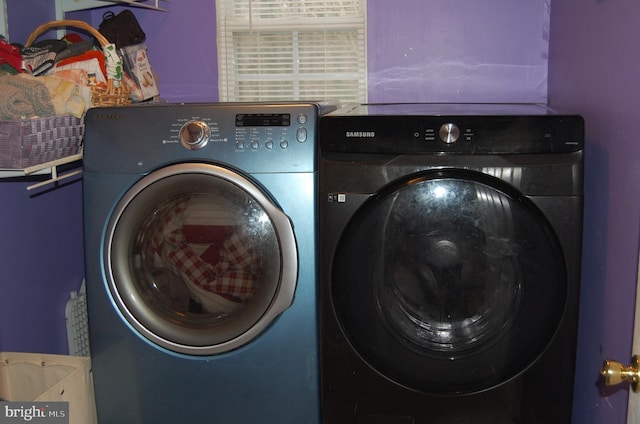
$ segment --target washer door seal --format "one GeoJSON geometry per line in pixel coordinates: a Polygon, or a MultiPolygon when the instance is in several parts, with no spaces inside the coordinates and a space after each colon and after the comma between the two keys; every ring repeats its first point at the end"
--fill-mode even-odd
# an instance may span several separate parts
{"type": "Polygon", "coordinates": [[[397,384],[421,392],[437,394],[457,394],[482,392],[508,381],[527,369],[545,350],[556,333],[563,317],[567,296],[566,266],[560,244],[548,221],[534,204],[511,186],[496,178],[477,172],[451,169],[417,173],[392,183],[366,201],[351,218],[337,245],[331,271],[331,299],[341,329],[351,346],[371,368],[397,384]]]}
{"type": "Polygon", "coordinates": [[[126,192],[115,208],[106,229],[103,260],[107,287],[120,314],[128,325],[152,344],[180,353],[195,355],[207,355],[223,353],[245,345],[260,335],[293,301],[297,280],[298,264],[297,247],[291,221],[259,185],[237,172],[220,166],[201,163],[184,163],[161,168],[143,178],[126,192]]]}

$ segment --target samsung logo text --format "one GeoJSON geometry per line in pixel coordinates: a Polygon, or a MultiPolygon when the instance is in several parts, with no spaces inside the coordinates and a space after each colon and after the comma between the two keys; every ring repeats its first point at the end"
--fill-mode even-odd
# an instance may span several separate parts
{"type": "Polygon", "coordinates": [[[376,134],[375,133],[374,131],[347,131],[346,133],[346,137],[349,138],[374,138],[376,134]]]}
{"type": "Polygon", "coordinates": [[[125,115],[121,114],[117,114],[113,113],[115,114],[95,114],[94,117],[97,120],[123,120],[125,119],[125,115]]]}

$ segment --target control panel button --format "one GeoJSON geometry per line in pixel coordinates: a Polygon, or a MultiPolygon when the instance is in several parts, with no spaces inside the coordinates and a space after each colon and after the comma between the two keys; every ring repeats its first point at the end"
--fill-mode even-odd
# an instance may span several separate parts
{"type": "Polygon", "coordinates": [[[433,128],[426,128],[425,131],[424,140],[427,141],[434,141],[436,140],[435,131],[433,128]]]}
{"type": "Polygon", "coordinates": [[[307,115],[303,113],[300,113],[297,118],[297,120],[299,124],[303,124],[307,123],[308,119],[307,115]]]}
{"type": "Polygon", "coordinates": [[[455,143],[459,139],[460,135],[460,130],[455,124],[451,123],[445,123],[440,127],[439,134],[440,139],[444,142],[448,144],[455,143]]]}
{"type": "Polygon", "coordinates": [[[284,149],[288,148],[288,141],[286,140],[281,140],[280,145],[281,148],[284,149]]]}
{"type": "Polygon", "coordinates": [[[265,147],[270,150],[273,149],[274,145],[273,141],[269,140],[265,143],[265,147]]]}
{"type": "Polygon", "coordinates": [[[252,141],[250,145],[253,150],[257,150],[259,146],[259,143],[256,141],[252,141]]]}
{"type": "Polygon", "coordinates": [[[208,142],[210,138],[210,128],[205,122],[197,120],[191,120],[184,124],[179,131],[179,138],[182,145],[189,150],[195,150],[203,148],[208,142]]]}
{"type": "Polygon", "coordinates": [[[307,141],[307,132],[306,128],[298,128],[298,130],[296,132],[296,137],[297,141],[302,143],[307,141]]]}

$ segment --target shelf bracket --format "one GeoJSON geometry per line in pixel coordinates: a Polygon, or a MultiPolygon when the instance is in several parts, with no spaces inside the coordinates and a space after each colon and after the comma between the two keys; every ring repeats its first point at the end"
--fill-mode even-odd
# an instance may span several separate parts
{"type": "Polygon", "coordinates": [[[49,162],[32,166],[24,169],[25,176],[49,169],[49,173],[51,174],[51,178],[32,185],[27,186],[27,190],[31,190],[45,186],[82,173],[82,169],[70,171],[62,174],[59,174],[57,167],[69,163],[83,159],[82,158],[82,153],[74,155],[49,162]]]}
{"type": "Polygon", "coordinates": [[[167,2],[170,0],[152,0],[155,5],[151,4],[141,3],[141,1],[147,1],[145,0],[57,0],[59,11],[63,14],[67,12],[75,11],[107,6],[111,4],[121,4],[161,11],[169,11],[161,7],[159,3],[161,1],[167,2]]]}

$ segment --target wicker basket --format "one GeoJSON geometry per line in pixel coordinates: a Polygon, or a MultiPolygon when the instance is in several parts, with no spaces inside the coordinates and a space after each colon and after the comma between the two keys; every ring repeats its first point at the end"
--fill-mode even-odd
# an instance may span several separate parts
{"type": "Polygon", "coordinates": [[[60,115],[20,121],[0,121],[0,168],[7,169],[23,169],[80,153],[84,132],[84,119],[77,118],[69,115],[60,115]]]}
{"type": "MultiPolygon", "coordinates": [[[[91,85],[92,95],[92,106],[119,106],[131,104],[129,89],[124,81],[115,81],[107,74],[107,85],[91,85]]],[[[59,27],[71,27],[85,31],[94,37],[100,44],[104,48],[111,43],[97,30],[81,20],[58,20],[48,22],[37,27],[31,34],[25,44],[25,46],[29,46],[43,33],[51,29],[59,27]]]]}

